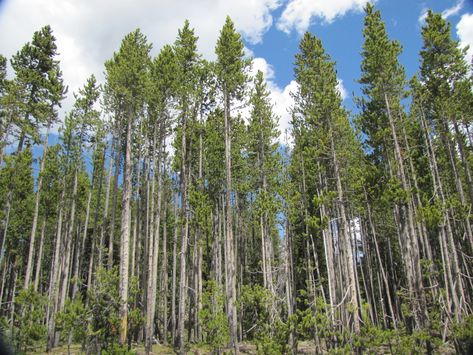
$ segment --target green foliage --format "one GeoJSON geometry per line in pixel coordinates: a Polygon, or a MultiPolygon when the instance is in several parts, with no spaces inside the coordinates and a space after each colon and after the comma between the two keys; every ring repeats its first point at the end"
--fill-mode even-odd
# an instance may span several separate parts
{"type": "Polygon", "coordinates": [[[244,86],[247,79],[245,72],[249,64],[249,61],[243,59],[244,55],[244,45],[240,35],[235,29],[233,21],[227,16],[224,26],[220,32],[215,51],[217,55],[216,72],[218,79],[223,90],[229,95],[229,99],[236,97],[241,97],[244,86]]]}
{"type": "Polygon", "coordinates": [[[103,349],[111,349],[118,340],[120,322],[119,313],[120,306],[119,287],[119,278],[117,268],[115,267],[108,270],[99,267],[97,273],[97,277],[95,286],[88,293],[89,300],[87,316],[87,345],[90,351],[100,352],[103,349]]]}
{"type": "MultiPolygon", "coordinates": [[[[316,331],[316,336],[329,342],[331,341],[331,338],[337,335],[332,325],[332,322],[330,318],[330,305],[326,304],[321,297],[316,297],[314,307],[306,307],[303,309],[299,309],[296,311],[297,319],[297,330],[303,339],[312,339],[314,335],[316,331]]],[[[302,292],[301,298],[306,304],[307,302],[303,293],[302,292]]]]}
{"type": "Polygon", "coordinates": [[[245,336],[256,343],[258,354],[284,354],[288,350],[287,345],[289,341],[289,321],[285,323],[275,313],[275,298],[268,289],[256,284],[251,286],[243,284],[241,296],[239,302],[239,307],[243,313],[243,318],[242,320],[245,336]]]}
{"type": "Polygon", "coordinates": [[[441,222],[442,220],[442,207],[439,200],[437,198],[432,204],[423,206],[418,209],[419,217],[423,219],[428,227],[433,228],[437,227],[441,222]]]}
{"type": "Polygon", "coordinates": [[[265,288],[257,284],[251,286],[247,285],[243,285],[238,307],[242,310],[244,316],[242,320],[246,336],[250,339],[256,338],[260,334],[264,333],[270,322],[270,315],[272,299],[271,293],[265,288]]]}
{"type": "Polygon", "coordinates": [[[26,118],[18,123],[19,127],[23,134],[32,136],[37,141],[39,137],[39,128],[43,125],[48,126],[57,120],[57,108],[66,93],[66,89],[63,83],[62,74],[59,67],[59,62],[56,58],[57,54],[57,48],[53,34],[50,26],[46,26],[33,34],[32,42],[24,45],[21,50],[16,53],[11,61],[12,66],[16,74],[15,81],[19,90],[15,92],[17,103],[21,111],[21,116],[26,118]]]}
{"type": "Polygon", "coordinates": [[[274,322],[273,326],[260,333],[255,340],[257,347],[257,354],[286,354],[290,351],[288,345],[290,332],[289,323],[285,323],[278,319],[274,322]]]}
{"type": "Polygon", "coordinates": [[[123,346],[117,343],[113,343],[108,349],[102,349],[100,353],[102,355],[135,355],[138,353],[137,352],[131,349],[129,349],[127,345],[123,345],[123,346]]]}
{"type": "MultiPolygon", "coordinates": [[[[150,61],[149,54],[151,47],[146,38],[140,30],[137,29],[124,37],[118,52],[114,54],[113,58],[105,63],[106,70],[105,101],[106,107],[112,110],[118,109],[127,113],[126,119],[134,119],[129,115],[136,115],[142,107],[144,103],[146,90],[148,86],[148,74],[150,61]]],[[[117,117],[118,120],[123,117],[117,117]]]]}
{"type": "Polygon", "coordinates": [[[193,212],[195,216],[196,223],[205,231],[210,231],[211,226],[211,222],[210,217],[212,209],[207,193],[197,190],[195,186],[191,186],[189,190],[189,203],[192,208],[193,212]]]}
{"type": "Polygon", "coordinates": [[[383,187],[383,193],[381,198],[384,203],[388,205],[391,204],[401,204],[407,202],[408,192],[403,189],[400,180],[395,177],[391,177],[383,187]]]}
{"type": "Polygon", "coordinates": [[[10,218],[8,230],[5,243],[5,248],[12,257],[17,257],[17,261],[20,266],[21,260],[26,259],[33,215],[34,198],[33,163],[33,159],[30,147],[29,146],[16,156],[10,156],[6,158],[6,163],[4,168],[0,170],[0,197],[2,197],[2,201],[6,201],[10,190],[12,193],[12,208],[10,212],[10,218]]]}
{"type": "Polygon", "coordinates": [[[214,352],[218,352],[225,347],[230,339],[230,330],[227,318],[224,309],[225,300],[222,288],[214,281],[207,281],[205,285],[205,290],[202,296],[202,308],[199,315],[205,341],[209,344],[214,352]]]}
{"type": "Polygon", "coordinates": [[[462,322],[454,324],[453,329],[453,337],[455,341],[455,347],[458,353],[463,354],[469,354],[473,353],[473,315],[468,315],[470,316],[466,316],[462,322]]]}
{"type": "Polygon", "coordinates": [[[145,318],[142,309],[139,305],[139,302],[142,291],[140,288],[139,279],[136,275],[130,279],[129,292],[129,296],[128,303],[130,308],[128,314],[128,326],[130,330],[130,333],[132,333],[139,330],[144,323],[145,318]]]}
{"type": "Polygon", "coordinates": [[[13,317],[12,341],[18,351],[26,351],[37,348],[45,339],[46,333],[46,327],[43,321],[46,303],[46,297],[33,290],[33,288],[22,289],[15,298],[15,311],[13,317]]]}
{"type": "MultiPolygon", "coordinates": [[[[379,11],[369,3],[365,8],[358,116],[353,122],[343,103],[338,87],[336,64],[324,48],[322,41],[311,33],[303,34],[295,61],[296,90],[291,110],[294,145],[281,147],[270,91],[261,70],[249,81],[250,60],[245,57],[243,39],[228,16],[215,46],[216,60],[208,63],[197,51],[198,38],[186,20],[173,45],[165,45],[152,61],[146,37],[138,29],[124,37],[119,50],[105,64],[106,83],[103,92],[92,75],[78,92],[71,112],[65,117],[59,145],[50,147],[45,156],[41,191],[35,191],[34,175],[40,162],[33,160],[32,143],[39,143],[41,130],[57,121],[57,109],[65,93],[52,28],[45,26],[11,60],[15,78],[7,80],[7,59],[0,55],[0,218],[2,298],[0,326],[21,352],[34,351],[46,339],[46,300],[53,261],[60,260],[52,269],[60,274],[57,286],[50,290],[50,310],[64,307],[53,319],[63,342],[82,342],[83,350],[95,354],[130,354],[129,345],[142,337],[146,296],[141,295],[148,279],[146,263],[150,233],[166,232],[166,248],[159,246],[159,270],[155,335],[162,341],[176,315],[168,311],[187,294],[190,308],[177,323],[190,331],[182,339],[203,341],[189,351],[225,351],[230,341],[230,326],[227,318],[229,269],[222,270],[231,257],[223,240],[228,224],[233,224],[239,314],[242,338],[255,344],[259,354],[289,354],[289,340],[315,342],[318,350],[333,353],[421,353],[439,349],[442,335],[455,342],[457,352],[473,352],[473,318],[467,315],[472,292],[468,288],[473,190],[470,183],[473,160],[471,137],[473,94],[465,51],[451,35],[452,28],[441,15],[429,11],[422,32],[423,44],[419,79],[414,78],[407,93],[405,72],[398,59],[402,52],[401,43],[390,39],[379,11]],[[135,268],[130,279],[126,306],[120,296],[118,268],[103,269],[107,243],[117,243],[123,221],[128,220],[133,237],[129,252],[135,268]],[[31,233],[35,192],[40,198],[38,228],[43,227],[41,257],[34,247],[33,270],[38,271],[40,293],[16,288],[22,283],[31,233]],[[261,286],[262,242],[276,284],[270,289],[261,286]],[[128,344],[119,346],[120,308],[128,307],[128,344]],[[76,298],[69,301],[68,276],[73,283],[93,274],[86,296],[82,283],[76,298]],[[119,202],[122,192],[132,213],[119,218],[124,206],[119,202]],[[163,153],[172,131],[174,157],[163,153]],[[412,97],[411,113],[406,114],[404,106],[408,94],[412,97]],[[111,122],[100,120],[99,100],[111,122]],[[214,279],[216,274],[225,281],[207,281],[202,295],[200,281],[214,279]],[[17,152],[5,154],[16,140],[20,140],[17,152]],[[351,300],[351,289],[362,305],[360,310],[351,300]],[[327,304],[322,294],[329,295],[337,306],[327,304]],[[349,262],[353,238],[355,262],[349,262]],[[463,320],[451,325],[456,311],[463,320]],[[105,164],[117,157],[109,172],[105,164]],[[159,231],[155,229],[158,216],[162,217],[159,231]],[[70,196],[76,177],[77,193],[70,196]],[[158,193],[164,192],[158,212],[158,193]],[[231,169],[224,161],[229,151],[231,169]],[[301,296],[293,302],[294,289],[301,296]]],[[[113,265],[120,251],[117,246],[111,256],[113,265]]]]}
{"type": "Polygon", "coordinates": [[[63,311],[58,313],[56,319],[56,329],[63,332],[62,335],[66,337],[68,344],[72,341],[75,342],[81,342],[86,335],[86,309],[81,298],[77,296],[74,300],[66,300],[66,302],[63,311]]]}

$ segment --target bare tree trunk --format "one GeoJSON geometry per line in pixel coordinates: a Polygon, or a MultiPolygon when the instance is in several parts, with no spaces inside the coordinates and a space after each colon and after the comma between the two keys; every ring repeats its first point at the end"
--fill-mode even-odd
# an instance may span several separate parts
{"type": "Polygon", "coordinates": [[[351,303],[353,307],[353,319],[354,331],[357,335],[360,330],[359,310],[359,306],[357,290],[358,290],[356,278],[355,264],[354,262],[353,253],[354,253],[347,219],[345,209],[344,195],[342,186],[338,159],[336,153],[333,135],[334,134],[330,133],[332,155],[334,167],[334,171],[336,182],[338,201],[342,223],[342,233],[345,243],[348,268],[349,273],[348,275],[351,299],[351,303]]]}
{"type": "MultiPolygon", "coordinates": [[[[334,308],[336,304],[337,300],[336,295],[336,278],[335,274],[334,253],[333,243],[331,234],[328,226],[322,230],[322,234],[324,243],[324,247],[326,263],[329,292],[330,308],[330,313],[332,324],[334,324],[335,320],[334,308]]],[[[328,218],[325,205],[321,203],[320,210],[320,219],[328,218]]],[[[321,173],[319,173],[319,183],[322,189],[324,187],[324,181],[322,177],[321,173]]],[[[320,199],[321,195],[320,190],[317,191],[319,197],[320,199]]]]}
{"type": "MultiPolygon", "coordinates": [[[[93,180],[88,194],[84,227],[82,239],[78,238],[78,250],[76,258],[76,265],[77,271],[75,276],[76,276],[74,281],[73,288],[72,298],[74,298],[78,289],[79,275],[79,271],[82,257],[84,257],[79,254],[85,253],[85,249],[87,234],[89,219],[91,202],[93,189],[93,180]]],[[[92,248],[90,257],[91,259],[94,251],[92,248]]],[[[91,179],[94,180],[94,178],[91,179]]],[[[98,205],[98,200],[97,203],[98,205]]]]}
{"type": "Polygon", "coordinates": [[[150,242],[149,246],[148,267],[148,275],[147,304],[145,336],[146,338],[145,348],[148,355],[151,351],[152,345],[152,340],[154,333],[154,319],[156,307],[157,272],[158,270],[159,244],[161,213],[162,187],[161,165],[162,153],[162,146],[163,136],[162,138],[162,131],[159,138],[157,163],[153,170],[154,170],[153,180],[157,180],[158,197],[157,195],[157,205],[155,213],[155,226],[153,235],[149,237],[150,242]]]}
{"type": "MultiPolygon", "coordinates": [[[[453,268],[450,258],[450,253],[447,240],[450,240],[450,245],[453,241],[453,233],[450,221],[449,211],[443,208],[443,222],[439,227],[440,231],[439,236],[440,248],[442,260],[443,272],[446,294],[447,303],[451,303],[453,300],[455,316],[458,321],[460,316],[461,308],[454,275],[452,270],[453,268]]],[[[421,114],[420,117],[424,134],[424,138],[427,143],[427,153],[429,158],[428,160],[434,186],[434,193],[440,197],[442,205],[446,205],[446,197],[437,162],[436,153],[431,140],[429,131],[422,107],[420,107],[421,114]]],[[[455,253],[455,248],[451,251],[455,253]]]]}
{"type": "Polygon", "coordinates": [[[186,264],[187,258],[188,236],[189,221],[188,218],[187,185],[187,139],[186,135],[187,131],[187,121],[186,112],[184,111],[182,126],[181,149],[180,193],[181,195],[181,242],[180,261],[179,300],[178,304],[177,335],[177,346],[179,349],[180,353],[184,353],[184,349],[185,317],[186,319],[185,313],[187,293],[187,276],[186,272],[187,268],[186,264]]]}
{"type": "MultiPolygon", "coordinates": [[[[166,346],[168,342],[168,268],[167,245],[167,208],[166,197],[164,197],[163,218],[163,252],[162,275],[162,286],[161,290],[162,296],[163,328],[163,342],[166,346]]],[[[166,173],[163,171],[164,178],[166,177],[166,173]]]]}
{"type": "Polygon", "coordinates": [[[27,263],[24,284],[24,288],[27,289],[30,284],[33,265],[34,260],[33,259],[35,247],[36,232],[39,215],[40,200],[42,188],[43,172],[44,172],[46,157],[48,149],[48,141],[49,135],[50,123],[48,123],[45,138],[43,144],[43,156],[41,161],[39,174],[38,177],[38,183],[35,195],[35,207],[33,217],[33,221],[30,238],[30,242],[27,263]]]}
{"type": "MultiPolygon", "coordinates": [[[[116,138],[113,138],[110,153],[110,157],[109,164],[106,187],[105,200],[102,223],[100,229],[100,241],[99,246],[98,265],[101,266],[103,265],[103,250],[104,246],[105,234],[107,229],[109,217],[108,215],[111,185],[112,179],[112,173],[114,162],[114,150],[115,146],[116,138]]],[[[105,148],[104,150],[104,159],[105,157],[105,148]]],[[[103,163],[105,165],[105,158],[103,163]]]]}
{"type": "MultiPolygon", "coordinates": [[[[286,272],[286,300],[288,316],[288,320],[291,319],[294,313],[294,294],[293,287],[294,283],[293,276],[293,264],[292,245],[292,241],[290,238],[289,221],[286,215],[285,230],[285,238],[286,260],[285,264],[286,272]]],[[[290,354],[292,355],[296,353],[297,346],[296,341],[296,336],[295,332],[294,327],[291,327],[289,338],[290,354]]]]}
{"type": "Polygon", "coordinates": [[[64,256],[64,267],[62,271],[61,284],[61,294],[59,306],[59,311],[62,311],[65,301],[69,286],[69,272],[72,247],[72,243],[74,239],[74,231],[76,212],[76,204],[78,184],[78,172],[77,167],[74,171],[74,179],[72,195],[71,207],[68,230],[66,233],[66,248],[64,256]]]}
{"type": "MultiPolygon", "coordinates": [[[[103,150],[102,157],[100,161],[100,168],[98,188],[96,202],[92,232],[91,239],[91,245],[89,259],[89,268],[87,276],[87,289],[90,289],[93,282],[93,267],[96,253],[98,224],[99,220],[99,212],[101,204],[101,199],[103,183],[104,171],[106,152],[106,145],[104,145],[103,150]]],[[[98,267],[102,267],[103,237],[105,233],[101,232],[98,248],[98,267]]],[[[86,222],[84,228],[84,232],[82,241],[85,243],[87,239],[87,234],[89,221],[90,207],[88,204],[86,216],[86,222]]],[[[92,178],[92,185],[91,190],[94,189],[96,176],[94,170],[92,178]]],[[[107,213],[104,213],[104,218],[102,221],[101,229],[103,230],[107,213]]],[[[85,253],[85,246],[83,246],[83,249],[85,253]]]]}
{"type": "Polygon", "coordinates": [[[397,314],[394,309],[392,298],[390,291],[390,287],[389,283],[383,264],[377,240],[377,236],[372,219],[370,204],[368,202],[365,190],[365,197],[367,204],[368,220],[371,228],[371,232],[373,239],[375,247],[376,254],[378,261],[379,268],[381,272],[381,275],[383,280],[388,301],[388,304],[393,322],[394,329],[397,329],[397,322],[396,318],[397,314]]]}
{"type": "Polygon", "coordinates": [[[128,298],[129,266],[129,243],[130,235],[131,195],[132,189],[131,178],[132,168],[131,164],[132,160],[132,115],[130,112],[127,118],[126,139],[123,192],[122,203],[121,228],[120,261],[120,278],[119,294],[121,302],[120,311],[120,335],[119,339],[122,346],[127,345],[128,317],[128,298]]]}
{"type": "MultiPolygon", "coordinates": [[[[113,195],[112,207],[111,212],[110,223],[107,223],[109,237],[108,258],[108,269],[113,268],[114,249],[115,221],[116,215],[116,211],[118,195],[118,178],[120,170],[121,150],[121,139],[117,138],[118,142],[116,149],[116,155],[114,161],[115,166],[114,173],[114,179],[113,184],[114,188],[113,195]]],[[[122,203],[124,197],[122,195],[122,203]]],[[[120,137],[119,132],[118,135],[120,137]]],[[[121,192],[124,193],[124,191],[121,192]]],[[[123,217],[123,211],[122,214],[123,217]]]]}
{"type": "Polygon", "coordinates": [[[178,233],[177,222],[178,218],[177,211],[177,205],[175,200],[174,206],[175,206],[174,210],[175,220],[176,222],[174,226],[173,247],[172,271],[172,283],[171,290],[172,288],[171,301],[171,327],[172,343],[175,344],[176,336],[176,290],[177,256],[177,247],[178,233]]]}
{"type": "MultiPolygon", "coordinates": [[[[41,231],[40,244],[39,248],[37,261],[35,274],[34,285],[34,291],[38,291],[40,280],[42,262],[43,252],[44,242],[44,238],[46,226],[46,215],[43,220],[41,231]]],[[[0,303],[1,301],[1,296],[0,298],[0,303]]]]}
{"type": "Polygon", "coordinates": [[[261,242],[261,244],[262,260],[261,258],[262,263],[263,283],[263,287],[266,288],[268,287],[266,262],[267,261],[266,254],[265,238],[264,229],[263,216],[261,216],[260,219],[261,242]]]}
{"type": "Polygon", "coordinates": [[[226,87],[224,89],[224,103],[225,147],[225,160],[226,182],[226,239],[225,237],[226,255],[227,259],[225,264],[228,268],[228,272],[226,280],[227,306],[228,317],[230,326],[231,342],[234,350],[234,354],[238,354],[237,320],[236,299],[236,284],[235,263],[232,215],[232,205],[231,201],[232,197],[231,150],[231,133],[230,100],[226,87]]]}
{"type": "Polygon", "coordinates": [[[55,342],[55,319],[59,297],[59,287],[60,263],[62,244],[63,208],[65,193],[65,174],[63,180],[63,189],[59,206],[59,213],[57,225],[54,258],[50,279],[49,292],[49,302],[47,312],[48,334],[48,338],[46,347],[46,351],[50,351],[53,347],[55,342]]]}
{"type": "MultiPolygon", "coordinates": [[[[422,329],[426,320],[425,295],[423,291],[422,276],[420,264],[420,259],[414,219],[414,215],[412,203],[412,198],[409,197],[407,202],[398,206],[402,231],[400,235],[403,241],[403,256],[405,260],[409,289],[410,292],[413,296],[414,302],[413,306],[414,312],[413,311],[416,326],[422,329]]],[[[384,92],[384,100],[392,136],[393,137],[395,157],[398,165],[397,174],[405,191],[409,191],[409,186],[406,178],[404,164],[400,146],[387,94],[384,92]]]]}
{"type": "Polygon", "coordinates": [[[80,224],[78,224],[77,228],[75,246],[74,248],[76,252],[71,254],[71,259],[74,258],[74,262],[73,264],[74,268],[72,280],[73,284],[72,288],[72,292],[71,299],[74,299],[77,293],[79,288],[79,284],[80,262],[80,257],[83,253],[82,240],[81,242],[80,233],[80,224]]]}

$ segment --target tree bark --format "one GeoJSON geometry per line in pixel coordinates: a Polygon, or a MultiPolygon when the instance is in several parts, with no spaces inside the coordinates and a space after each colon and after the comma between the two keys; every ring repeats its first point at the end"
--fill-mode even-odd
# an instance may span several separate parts
{"type": "Polygon", "coordinates": [[[25,289],[29,288],[31,277],[33,265],[33,261],[35,246],[36,233],[39,216],[39,211],[41,194],[42,188],[43,174],[45,166],[46,157],[48,149],[48,142],[50,125],[48,122],[46,133],[43,144],[43,156],[41,161],[37,187],[35,195],[35,207],[33,217],[33,221],[30,238],[30,242],[27,263],[25,275],[24,286],[25,289]]]}
{"type": "Polygon", "coordinates": [[[237,324],[236,295],[236,285],[235,262],[234,242],[233,238],[232,207],[231,199],[232,197],[232,179],[231,140],[231,128],[230,105],[230,99],[226,87],[224,89],[224,114],[225,136],[225,152],[226,198],[226,236],[225,240],[226,254],[227,259],[225,265],[227,266],[228,270],[226,281],[227,305],[227,314],[230,326],[231,342],[236,355],[238,352],[237,324]]]}
{"type": "MultiPolygon", "coordinates": [[[[130,112],[127,118],[126,137],[124,175],[122,203],[121,227],[120,262],[120,270],[119,277],[120,281],[119,290],[119,295],[121,303],[120,310],[120,323],[119,340],[121,345],[124,346],[127,342],[128,320],[128,294],[129,272],[129,249],[131,205],[131,194],[132,190],[131,179],[132,168],[131,164],[132,160],[132,115],[130,112]]],[[[113,240],[111,244],[113,245],[113,240]]]]}

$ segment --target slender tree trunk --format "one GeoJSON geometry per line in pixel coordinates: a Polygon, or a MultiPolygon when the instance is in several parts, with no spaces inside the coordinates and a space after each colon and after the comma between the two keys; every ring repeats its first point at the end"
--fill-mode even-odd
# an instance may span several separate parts
{"type": "MultiPolygon", "coordinates": [[[[444,279],[447,303],[451,303],[453,300],[455,317],[458,320],[460,316],[460,302],[455,283],[455,278],[452,271],[453,267],[450,258],[450,253],[447,240],[453,241],[453,233],[450,221],[449,211],[445,208],[442,209],[443,215],[443,222],[439,227],[440,231],[439,236],[440,249],[441,253],[444,279]]],[[[427,143],[427,151],[429,158],[428,160],[434,186],[434,192],[435,196],[438,194],[441,200],[443,206],[446,206],[446,197],[437,162],[436,152],[434,148],[430,137],[430,133],[424,114],[422,106],[420,106],[421,115],[420,116],[424,134],[424,138],[427,143]]]]}
{"type": "MultiPolygon", "coordinates": [[[[40,243],[39,248],[36,267],[34,283],[34,291],[38,291],[40,281],[41,271],[43,252],[44,243],[44,239],[46,227],[46,217],[47,216],[43,217],[43,221],[41,231],[40,243]]],[[[1,301],[1,296],[0,298],[0,303],[1,301]]]]}
{"type": "MultiPolygon", "coordinates": [[[[286,299],[288,316],[288,320],[291,319],[294,313],[294,294],[293,287],[294,283],[293,276],[293,264],[292,245],[292,241],[290,237],[290,232],[289,221],[286,216],[285,229],[285,237],[286,259],[285,265],[286,269],[286,299]]],[[[297,352],[296,336],[295,331],[293,326],[291,329],[289,336],[289,340],[290,354],[292,355],[297,352]]]]}
{"type": "Polygon", "coordinates": [[[43,144],[43,156],[41,161],[37,187],[35,195],[35,205],[33,217],[33,221],[30,238],[30,242],[27,263],[24,284],[24,288],[27,289],[30,284],[32,271],[33,267],[35,246],[36,233],[39,216],[40,199],[41,195],[42,187],[43,174],[45,166],[46,157],[48,149],[48,142],[50,125],[48,122],[46,133],[43,144]]]}
{"type": "MultiPolygon", "coordinates": [[[[118,138],[118,143],[116,149],[116,155],[114,161],[115,165],[114,174],[114,180],[113,184],[114,188],[110,222],[111,223],[107,224],[109,235],[108,260],[108,269],[113,268],[114,256],[114,244],[116,210],[118,197],[118,177],[120,172],[121,148],[121,140],[122,139],[118,138]]],[[[124,196],[124,191],[122,191],[123,194],[122,199],[123,202],[124,196]]],[[[118,133],[119,137],[121,135],[118,133]]],[[[122,214],[123,217],[123,211],[122,214]]]]}
{"type": "MultiPolygon", "coordinates": [[[[408,201],[403,204],[398,206],[400,213],[400,221],[401,225],[407,224],[402,229],[401,237],[403,241],[403,255],[407,269],[407,273],[409,289],[414,298],[414,317],[417,327],[422,329],[426,320],[425,317],[425,296],[423,290],[419,251],[415,227],[413,207],[412,206],[412,199],[408,196],[408,201]]],[[[410,190],[407,182],[402,154],[389,102],[387,95],[385,91],[384,98],[388,118],[394,144],[395,155],[398,166],[397,173],[403,188],[406,191],[410,190]]]]}
{"type": "MultiPolygon", "coordinates": [[[[163,327],[163,342],[166,346],[168,342],[168,273],[167,234],[167,206],[166,197],[164,197],[163,218],[163,252],[162,275],[162,286],[161,290],[162,296],[163,327]]],[[[163,174],[165,179],[166,175],[164,170],[163,174]]]]}
{"type": "Polygon", "coordinates": [[[181,148],[180,195],[181,193],[181,238],[179,288],[178,316],[177,323],[177,346],[179,349],[180,353],[184,353],[184,349],[185,317],[186,319],[185,313],[187,293],[187,283],[186,264],[188,241],[188,222],[187,181],[187,139],[186,135],[187,131],[187,112],[184,108],[182,127],[181,148]]]}
{"type": "Polygon", "coordinates": [[[365,192],[365,198],[367,202],[367,207],[368,219],[371,229],[371,233],[372,235],[379,267],[380,269],[382,278],[384,283],[386,295],[388,300],[388,304],[390,311],[393,323],[394,329],[397,329],[397,321],[396,319],[397,313],[395,313],[392,298],[390,291],[390,287],[386,272],[385,271],[378,244],[376,231],[373,224],[371,210],[370,205],[367,200],[366,191],[365,192]]]}
{"type": "Polygon", "coordinates": [[[353,321],[354,331],[357,335],[360,330],[359,309],[358,296],[357,292],[358,288],[357,286],[355,266],[353,254],[354,252],[352,245],[351,237],[349,233],[349,228],[345,210],[344,196],[339,168],[339,162],[336,153],[333,135],[331,133],[331,146],[337,190],[338,200],[342,223],[342,233],[346,249],[347,263],[349,274],[348,276],[349,282],[351,303],[353,307],[353,321]]]}
{"type": "MultiPolygon", "coordinates": [[[[95,210],[91,239],[91,244],[89,260],[89,269],[87,277],[87,289],[90,289],[93,282],[93,267],[96,253],[98,224],[99,220],[99,212],[101,204],[101,200],[103,183],[105,161],[106,149],[106,145],[104,145],[103,150],[102,157],[100,161],[100,168],[95,210]]],[[[102,267],[103,232],[101,232],[100,240],[98,246],[98,267],[102,267]]],[[[87,235],[89,220],[90,208],[89,201],[88,203],[83,238],[83,243],[85,243],[87,239],[87,235]]],[[[94,189],[96,176],[95,175],[95,168],[92,177],[91,192],[94,189]]],[[[101,228],[104,228],[103,225],[105,223],[106,213],[105,213],[101,228]]],[[[82,248],[85,252],[85,247],[82,248]]]]}
{"type": "Polygon", "coordinates": [[[119,339],[122,346],[127,345],[128,317],[128,293],[129,271],[129,242],[130,236],[131,194],[132,190],[131,179],[132,168],[131,164],[132,160],[132,115],[130,111],[127,119],[125,157],[124,172],[123,194],[122,201],[121,230],[120,259],[120,278],[119,294],[121,303],[120,310],[120,335],[119,339]]]}
{"type": "Polygon", "coordinates": [[[226,280],[227,306],[228,317],[230,326],[231,342],[236,355],[238,352],[237,322],[236,298],[236,279],[235,268],[234,245],[233,236],[232,209],[232,205],[231,201],[232,197],[231,150],[231,133],[230,100],[226,87],[224,89],[224,102],[225,106],[224,111],[225,139],[225,154],[226,188],[226,235],[225,242],[227,259],[226,264],[228,268],[228,272],[226,280]]]}
{"type": "MultiPolygon", "coordinates": [[[[159,137],[157,165],[154,168],[154,174],[153,178],[157,181],[158,196],[157,197],[157,205],[155,213],[155,225],[154,232],[150,239],[148,263],[148,283],[147,302],[146,325],[146,341],[145,346],[147,355],[151,352],[152,344],[152,339],[155,332],[154,329],[154,319],[156,307],[156,296],[158,268],[159,245],[161,214],[162,188],[161,163],[162,155],[162,145],[163,137],[161,132],[159,137]]],[[[161,130],[163,129],[161,124],[161,130]]]]}
{"type": "MultiPolygon", "coordinates": [[[[77,241],[76,264],[77,271],[75,274],[75,278],[73,286],[72,298],[74,298],[78,289],[78,283],[80,278],[79,275],[80,271],[81,260],[85,251],[86,242],[88,226],[89,221],[90,209],[91,202],[93,189],[93,180],[88,194],[84,227],[82,238],[80,238],[78,233],[77,241]]],[[[93,254],[94,250],[91,248],[90,257],[91,259],[93,254]]],[[[94,180],[94,177],[91,179],[94,180]]],[[[97,203],[98,205],[98,200],[97,203]]]]}
{"type": "Polygon", "coordinates": [[[174,211],[175,223],[174,227],[173,246],[172,272],[171,301],[171,327],[172,343],[175,344],[176,336],[176,329],[177,325],[176,318],[176,297],[177,261],[177,251],[178,231],[177,222],[178,220],[177,205],[175,200],[174,207],[175,205],[174,211]]]}
{"type": "Polygon", "coordinates": [[[46,347],[46,351],[50,351],[53,347],[55,342],[55,319],[59,295],[59,287],[60,263],[62,244],[63,243],[62,238],[63,212],[64,207],[63,207],[65,195],[65,174],[63,178],[63,189],[60,202],[56,234],[54,257],[50,279],[49,292],[49,302],[47,311],[48,333],[48,338],[46,347]]]}
{"type": "MultiPolygon", "coordinates": [[[[110,194],[112,178],[112,173],[114,162],[114,150],[115,146],[116,138],[113,138],[112,144],[111,146],[109,164],[106,187],[105,200],[102,223],[100,229],[100,241],[99,246],[98,265],[101,266],[103,265],[103,250],[104,246],[105,234],[107,230],[109,218],[108,211],[109,210],[110,194]]],[[[104,158],[105,156],[105,152],[106,148],[104,148],[104,158]]],[[[103,163],[105,164],[105,158],[103,163]]]]}

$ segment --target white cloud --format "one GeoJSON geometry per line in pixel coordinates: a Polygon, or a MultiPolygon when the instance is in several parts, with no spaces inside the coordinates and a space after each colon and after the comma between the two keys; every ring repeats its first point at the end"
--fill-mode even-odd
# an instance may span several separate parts
{"type": "Polygon", "coordinates": [[[469,50],[468,50],[466,59],[468,63],[472,63],[473,53],[473,13],[469,14],[463,14],[461,18],[456,27],[458,38],[459,36],[461,46],[463,47],[467,45],[469,46],[469,50]]]}
{"type": "Polygon", "coordinates": [[[294,103],[291,93],[295,93],[297,90],[297,83],[293,80],[283,88],[279,87],[275,81],[275,72],[273,67],[263,58],[259,57],[253,59],[253,63],[252,70],[250,74],[254,76],[259,69],[262,72],[266,81],[273,107],[273,112],[279,119],[279,127],[280,135],[279,139],[282,143],[286,137],[285,133],[290,131],[290,127],[291,115],[289,110],[294,103]]]}
{"type": "MultiPolygon", "coordinates": [[[[455,5],[451,7],[444,10],[441,14],[444,19],[448,19],[449,17],[457,15],[460,12],[464,5],[464,0],[459,0],[455,5]]],[[[421,13],[418,19],[418,23],[422,26],[424,25],[428,12],[429,9],[424,7],[421,11],[421,13]]]]}
{"type": "Polygon", "coordinates": [[[266,59],[259,57],[255,58],[253,58],[253,63],[252,68],[251,75],[255,76],[257,72],[260,71],[262,72],[266,81],[273,81],[275,77],[275,74],[274,69],[271,64],[269,64],[266,60],[266,59]]]}
{"type": "Polygon", "coordinates": [[[343,80],[341,79],[337,79],[338,84],[337,85],[337,89],[339,92],[342,99],[343,100],[345,100],[349,96],[347,91],[343,84],[343,80]]]}
{"type": "Polygon", "coordinates": [[[310,25],[313,18],[319,18],[322,22],[329,23],[333,22],[338,17],[344,16],[346,13],[351,11],[358,12],[362,11],[364,6],[370,0],[290,0],[277,23],[277,27],[281,30],[287,33],[291,32],[294,29],[301,33],[305,32],[310,25]]]}
{"type": "MultiPolygon", "coordinates": [[[[253,58],[253,63],[251,75],[255,75],[259,69],[263,72],[267,85],[267,87],[270,92],[270,96],[273,106],[273,112],[279,119],[279,127],[280,135],[279,140],[284,143],[286,139],[286,133],[290,133],[291,129],[291,116],[290,109],[294,104],[294,100],[292,94],[296,93],[298,89],[297,81],[293,80],[282,89],[275,81],[275,71],[271,64],[267,62],[265,58],[253,58]]],[[[343,79],[337,79],[338,83],[337,88],[341,96],[342,100],[346,99],[349,95],[346,89],[343,85],[343,79]]],[[[249,114],[249,109],[248,111],[242,112],[242,114],[249,114]]]]}
{"type": "Polygon", "coordinates": [[[455,5],[450,8],[447,9],[442,12],[442,17],[446,19],[449,17],[453,16],[458,14],[461,9],[462,9],[464,4],[464,0],[459,0],[455,5]]]}
{"type": "Polygon", "coordinates": [[[423,8],[421,11],[421,13],[419,17],[418,18],[418,23],[422,26],[424,25],[426,17],[427,17],[428,12],[428,8],[423,8]]]}
{"type": "Polygon", "coordinates": [[[215,44],[227,15],[231,16],[237,29],[249,43],[258,43],[272,24],[271,12],[280,5],[280,0],[247,0],[244,7],[239,1],[215,0],[189,1],[185,0],[143,0],[139,1],[127,0],[83,0],[79,1],[69,0],[16,0],[3,2],[0,14],[0,33],[5,34],[0,42],[0,53],[10,59],[26,42],[31,41],[33,32],[48,24],[52,27],[57,42],[64,79],[69,88],[68,98],[64,104],[66,110],[70,108],[72,103],[72,92],[76,91],[82,86],[89,75],[95,74],[99,81],[103,81],[104,62],[112,56],[113,52],[118,50],[122,38],[128,33],[139,27],[153,45],[152,55],[155,55],[164,44],[174,42],[178,29],[182,27],[185,19],[189,19],[191,25],[199,38],[198,45],[201,52],[207,59],[213,59],[215,44]]]}
{"type": "Polygon", "coordinates": [[[294,100],[291,95],[297,92],[298,88],[298,83],[294,80],[293,80],[282,89],[277,86],[271,89],[271,97],[275,106],[273,108],[275,113],[279,118],[280,141],[285,141],[286,137],[286,133],[290,135],[291,129],[291,115],[290,110],[294,104],[294,100]]]}

